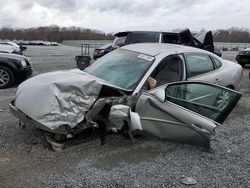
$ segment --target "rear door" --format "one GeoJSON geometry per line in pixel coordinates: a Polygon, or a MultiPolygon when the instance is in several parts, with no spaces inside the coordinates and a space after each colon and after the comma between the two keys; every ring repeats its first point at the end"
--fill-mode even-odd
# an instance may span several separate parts
{"type": "Polygon", "coordinates": [[[209,55],[201,53],[185,53],[184,56],[185,61],[186,65],[186,75],[187,75],[186,79],[189,80],[197,80],[210,82],[212,83],[221,85],[223,81],[223,78],[218,66],[216,66],[216,65],[210,57],[209,55]]]}
{"type": "Polygon", "coordinates": [[[151,91],[145,92],[140,96],[136,105],[136,112],[139,114],[143,130],[160,138],[165,138],[171,140],[177,141],[209,147],[210,143],[210,138],[214,133],[214,129],[223,122],[235,106],[242,95],[235,91],[219,86],[208,83],[194,82],[179,82],[177,83],[169,84],[151,91]]]}

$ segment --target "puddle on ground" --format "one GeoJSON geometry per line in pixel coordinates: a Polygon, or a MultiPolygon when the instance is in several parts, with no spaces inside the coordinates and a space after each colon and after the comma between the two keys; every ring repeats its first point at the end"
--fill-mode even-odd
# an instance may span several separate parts
{"type": "Polygon", "coordinates": [[[97,168],[109,168],[125,166],[127,164],[140,163],[138,162],[154,160],[160,153],[161,152],[160,148],[153,147],[149,147],[147,148],[131,149],[131,150],[120,153],[115,153],[101,157],[96,158],[94,163],[90,166],[97,168]]]}

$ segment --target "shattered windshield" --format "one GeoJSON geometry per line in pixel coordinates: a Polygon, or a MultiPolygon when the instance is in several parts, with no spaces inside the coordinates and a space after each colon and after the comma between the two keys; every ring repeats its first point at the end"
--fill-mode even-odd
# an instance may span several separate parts
{"type": "Polygon", "coordinates": [[[125,50],[120,50],[120,49],[106,55],[99,59],[93,64],[84,71],[92,75],[108,82],[116,86],[127,89],[134,89],[140,80],[154,61],[154,57],[147,55],[134,52],[125,50]]]}

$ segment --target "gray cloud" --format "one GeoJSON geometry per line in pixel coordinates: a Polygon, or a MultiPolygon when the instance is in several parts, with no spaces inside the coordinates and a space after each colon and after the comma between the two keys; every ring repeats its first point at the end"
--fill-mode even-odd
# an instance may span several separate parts
{"type": "Polygon", "coordinates": [[[59,10],[63,12],[70,12],[75,11],[81,8],[80,4],[78,0],[52,0],[54,1],[48,0],[39,0],[37,1],[36,2],[36,3],[48,8],[58,9],[59,10]]]}
{"type": "Polygon", "coordinates": [[[34,6],[34,2],[29,0],[23,0],[21,1],[20,2],[20,8],[24,10],[26,10],[32,8],[34,6]]]}
{"type": "Polygon", "coordinates": [[[184,28],[188,27],[194,30],[200,30],[201,28],[212,29],[228,28],[233,26],[250,28],[250,24],[248,24],[248,20],[250,3],[249,0],[240,0],[242,1],[228,0],[177,0],[173,1],[169,0],[163,0],[159,1],[151,0],[91,0],[24,0],[14,0],[8,1],[4,0],[0,0],[1,5],[0,10],[1,17],[0,26],[26,27],[55,24],[62,26],[76,26],[93,28],[107,32],[113,32],[125,30],[170,30],[178,28],[184,28]]]}

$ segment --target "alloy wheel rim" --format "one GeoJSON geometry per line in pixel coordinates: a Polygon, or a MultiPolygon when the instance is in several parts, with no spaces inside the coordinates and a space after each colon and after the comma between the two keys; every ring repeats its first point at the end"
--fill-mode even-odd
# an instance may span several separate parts
{"type": "Polygon", "coordinates": [[[2,69],[0,69],[0,86],[2,86],[6,85],[6,82],[7,84],[9,80],[9,76],[8,72],[2,69]]]}
{"type": "Polygon", "coordinates": [[[230,99],[229,94],[229,93],[225,91],[223,91],[220,95],[217,102],[217,107],[219,111],[225,110],[223,109],[228,105],[229,101],[229,97],[230,99]]]}

